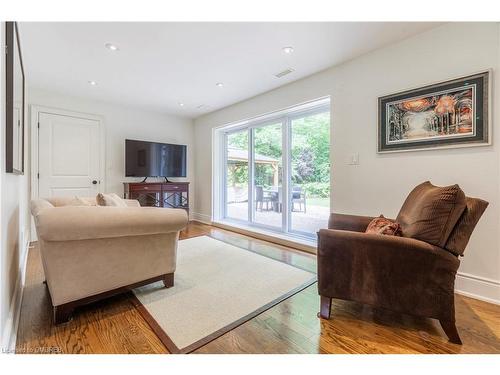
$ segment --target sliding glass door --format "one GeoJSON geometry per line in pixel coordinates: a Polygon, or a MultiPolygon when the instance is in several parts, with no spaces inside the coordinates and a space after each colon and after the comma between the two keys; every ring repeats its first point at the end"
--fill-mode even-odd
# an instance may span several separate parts
{"type": "Polygon", "coordinates": [[[330,116],[329,111],[306,113],[290,119],[290,210],[289,231],[307,235],[315,234],[319,229],[327,227],[330,209],[330,116]]]}
{"type": "Polygon", "coordinates": [[[323,105],[305,110],[291,112],[275,118],[263,121],[255,121],[222,133],[223,165],[222,185],[224,189],[222,203],[223,220],[236,221],[243,224],[291,234],[296,236],[315,237],[318,230],[326,227],[330,210],[330,129],[329,106],[323,105]]]}
{"type": "Polygon", "coordinates": [[[254,194],[253,201],[253,216],[251,221],[262,226],[269,226],[281,230],[283,226],[282,210],[283,192],[282,165],[283,153],[282,134],[283,128],[281,120],[268,124],[251,129],[253,142],[253,156],[252,160],[253,170],[253,190],[254,194]]]}
{"type": "Polygon", "coordinates": [[[249,219],[248,211],[249,203],[249,153],[248,142],[249,144],[248,129],[228,134],[225,141],[225,182],[224,180],[226,202],[225,207],[225,217],[232,219],[246,221],[249,219]]]}

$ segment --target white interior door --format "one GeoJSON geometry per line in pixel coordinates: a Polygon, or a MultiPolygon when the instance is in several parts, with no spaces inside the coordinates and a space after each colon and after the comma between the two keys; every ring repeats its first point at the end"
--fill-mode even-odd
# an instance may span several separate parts
{"type": "Polygon", "coordinates": [[[59,114],[39,112],[38,159],[38,184],[40,197],[67,196],[78,196],[82,197],[95,196],[100,190],[101,173],[100,130],[100,124],[99,120],[75,117],[59,114]]]}

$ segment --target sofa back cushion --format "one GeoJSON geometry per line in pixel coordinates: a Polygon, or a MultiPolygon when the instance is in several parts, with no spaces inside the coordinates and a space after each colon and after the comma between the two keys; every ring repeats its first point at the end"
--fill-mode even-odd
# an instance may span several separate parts
{"type": "Polygon", "coordinates": [[[487,207],[489,203],[481,199],[466,197],[466,207],[455,226],[446,243],[445,248],[456,255],[463,255],[471,235],[476,225],[487,207]]]}
{"type": "Polygon", "coordinates": [[[412,190],[406,199],[396,219],[401,227],[403,236],[417,239],[440,247],[444,247],[450,235],[466,206],[466,200],[465,195],[458,185],[439,187],[433,185],[428,181],[419,185],[412,190]]]}
{"type": "Polygon", "coordinates": [[[76,196],[63,197],[59,196],[61,197],[55,197],[47,198],[46,200],[51,203],[54,207],[61,207],[71,205],[71,206],[86,205],[95,206],[97,205],[95,197],[74,197],[76,196]],[[78,201],[82,204],[77,204],[77,200],[78,201]]]}

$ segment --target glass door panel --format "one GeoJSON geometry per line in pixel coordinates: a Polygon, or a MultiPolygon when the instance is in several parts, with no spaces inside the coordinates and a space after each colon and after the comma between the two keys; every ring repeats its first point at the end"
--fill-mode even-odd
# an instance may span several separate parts
{"type": "Polygon", "coordinates": [[[290,122],[290,148],[289,207],[289,231],[309,236],[315,236],[318,230],[327,227],[330,209],[330,112],[314,113],[298,118],[292,118],[290,122]]]}
{"type": "Polygon", "coordinates": [[[283,126],[281,120],[280,122],[254,128],[252,131],[253,139],[253,187],[254,191],[253,218],[253,222],[262,225],[273,227],[281,230],[283,226],[283,217],[282,206],[283,198],[282,180],[283,176],[282,155],[282,136],[283,126]]]}
{"type": "Polygon", "coordinates": [[[249,131],[246,129],[242,131],[226,134],[226,140],[225,163],[226,167],[225,190],[225,217],[233,219],[248,221],[248,214],[249,196],[248,192],[249,180],[249,158],[248,146],[249,142],[248,137],[249,131]]]}

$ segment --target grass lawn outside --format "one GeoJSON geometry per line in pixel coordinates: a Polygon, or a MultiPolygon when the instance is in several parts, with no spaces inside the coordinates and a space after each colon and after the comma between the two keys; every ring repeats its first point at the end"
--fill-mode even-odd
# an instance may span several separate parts
{"type": "Polygon", "coordinates": [[[306,204],[308,205],[324,207],[330,207],[330,199],[328,198],[308,198],[307,196],[306,200],[306,204]]]}

